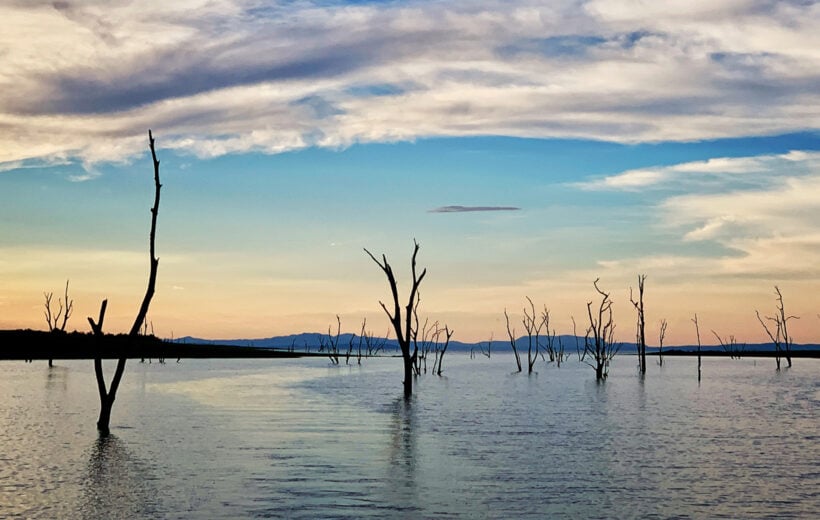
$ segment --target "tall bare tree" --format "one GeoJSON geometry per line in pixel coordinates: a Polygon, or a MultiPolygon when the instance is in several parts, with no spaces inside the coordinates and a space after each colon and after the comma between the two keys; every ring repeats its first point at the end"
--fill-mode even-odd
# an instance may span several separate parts
{"type": "Polygon", "coordinates": [[[601,290],[598,286],[599,279],[595,279],[593,286],[602,299],[597,309],[593,314],[591,301],[587,303],[588,315],[590,325],[585,334],[585,355],[590,357],[592,361],[583,361],[596,370],[596,381],[603,381],[607,377],[609,364],[620,349],[620,345],[614,342],[614,335],[615,325],[612,312],[612,301],[609,294],[601,290]]]}
{"type": "Polygon", "coordinates": [[[402,353],[404,368],[404,377],[403,386],[405,399],[412,395],[413,381],[413,366],[418,350],[414,350],[411,354],[410,347],[414,333],[413,324],[413,311],[418,289],[426,273],[426,268],[417,274],[417,254],[419,250],[419,244],[414,239],[414,249],[411,259],[411,267],[412,283],[407,303],[404,309],[404,316],[402,316],[402,309],[399,299],[397,283],[393,270],[383,253],[381,262],[365,248],[364,250],[367,254],[382,270],[388,279],[394,304],[392,313],[381,300],[379,303],[387,315],[394,329],[402,353]]]}
{"type": "MultiPolygon", "coordinates": [[[[128,335],[133,339],[139,336],[155,291],[157,273],[159,261],[155,253],[155,239],[161,187],[159,172],[160,162],[157,158],[155,150],[155,142],[151,130],[148,131],[149,145],[153,163],[155,192],[154,203],[151,209],[151,226],[149,236],[149,254],[150,266],[148,283],[145,294],[133,324],[128,335]]],[[[106,389],[101,356],[94,359],[95,372],[101,404],[100,415],[97,424],[100,435],[107,436],[110,431],[109,427],[111,411],[121,379],[124,373],[127,358],[119,358],[110,386],[106,389]]],[[[107,298],[101,304],[99,317],[96,322],[89,316],[88,320],[95,335],[103,337],[103,325],[107,304],[107,298]]]]}
{"type": "Polygon", "coordinates": [[[632,288],[630,286],[630,301],[637,311],[636,340],[637,351],[639,362],[639,369],[642,374],[646,374],[646,350],[645,327],[645,321],[644,302],[643,300],[646,275],[638,275],[638,299],[634,300],[632,288]]]}

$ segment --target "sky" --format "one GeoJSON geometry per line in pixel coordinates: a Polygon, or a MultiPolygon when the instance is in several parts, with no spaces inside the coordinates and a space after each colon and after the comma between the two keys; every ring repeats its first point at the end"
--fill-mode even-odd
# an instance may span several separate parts
{"type": "Polygon", "coordinates": [[[409,1],[0,1],[0,203],[0,328],[44,328],[44,291],[61,298],[67,279],[75,310],[66,329],[86,331],[103,298],[108,298],[107,332],[127,332],[145,293],[153,183],[147,130],[155,136],[163,186],[157,230],[158,281],[148,320],[160,337],[253,338],[327,329],[339,314],[343,331],[358,332],[363,318],[374,333],[385,334],[389,325],[378,303],[391,297],[385,276],[365,251],[387,256],[406,295],[414,238],[420,245],[418,265],[429,270],[421,286],[421,317],[448,325],[462,342],[505,338],[504,309],[518,322],[527,297],[550,314],[558,334],[585,331],[588,301],[597,302],[593,281],[612,295],[617,340],[634,341],[636,320],[629,293],[645,273],[648,343],[657,345],[658,323],[667,319],[666,345],[696,342],[692,317],[697,314],[704,344],[732,335],[740,342],[763,342],[766,336],[754,313],[775,314],[775,285],[782,291],[794,341],[820,343],[820,4],[806,0],[409,1]]]}

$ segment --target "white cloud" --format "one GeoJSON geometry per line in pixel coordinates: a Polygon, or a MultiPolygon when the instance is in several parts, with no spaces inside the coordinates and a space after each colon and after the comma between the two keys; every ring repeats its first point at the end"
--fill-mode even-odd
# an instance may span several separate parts
{"type": "Polygon", "coordinates": [[[791,151],[783,154],[742,157],[725,157],[677,164],[664,167],[657,167],[624,171],[617,174],[574,184],[579,188],[589,190],[620,190],[635,191],[647,188],[667,188],[684,186],[690,190],[694,190],[707,179],[712,181],[708,186],[713,192],[716,184],[726,187],[732,185],[742,178],[743,181],[764,186],[770,186],[784,176],[795,177],[820,173],[820,152],[802,151],[791,151]]]}
{"type": "MultiPolygon", "coordinates": [[[[204,0],[184,2],[85,2],[80,4],[20,3],[0,7],[6,28],[0,36],[4,64],[0,85],[0,168],[22,160],[58,155],[74,157],[89,165],[102,161],[121,161],[144,151],[146,129],[155,129],[160,145],[207,157],[247,151],[274,153],[309,146],[339,147],[358,142],[413,139],[426,136],[495,134],[536,137],[581,137],[627,142],[701,139],[795,131],[820,127],[820,33],[820,6],[799,2],[588,2],[580,9],[577,2],[500,1],[412,2],[358,5],[301,2],[262,4],[253,2],[204,0]]],[[[646,173],[631,175],[632,183],[649,183],[646,173]]]]}
{"type": "Polygon", "coordinates": [[[776,280],[789,279],[820,282],[820,175],[820,152],[792,151],[784,154],[712,159],[647,169],[633,170],[575,185],[581,189],[635,191],[653,189],[657,202],[646,210],[654,232],[664,236],[663,253],[644,255],[634,258],[615,258],[599,263],[599,267],[612,276],[624,278],[636,272],[651,272],[653,276],[680,281],[721,277],[750,277],[776,280]]]}

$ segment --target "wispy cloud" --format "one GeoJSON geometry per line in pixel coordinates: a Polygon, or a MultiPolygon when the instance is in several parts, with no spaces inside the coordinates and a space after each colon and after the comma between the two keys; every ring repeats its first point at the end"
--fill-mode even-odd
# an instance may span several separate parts
{"type": "Polygon", "coordinates": [[[816,280],[820,277],[820,200],[820,153],[794,151],[787,154],[717,159],[673,165],[665,168],[627,172],[587,184],[586,189],[625,189],[654,187],[661,196],[655,205],[649,209],[657,227],[677,237],[678,245],[690,251],[697,250],[692,256],[646,255],[638,259],[619,259],[600,263],[602,267],[616,271],[626,266],[633,271],[637,269],[652,269],[677,278],[746,277],[781,279],[816,280]],[[705,175],[713,180],[704,190],[700,183],[705,175]],[[646,183],[628,181],[645,178],[646,183]],[[637,175],[644,172],[652,172],[657,175],[637,175]]]}
{"type": "Polygon", "coordinates": [[[507,206],[470,206],[452,205],[450,206],[444,206],[428,210],[429,213],[452,213],[475,212],[485,212],[508,211],[517,211],[522,208],[507,206]]]}
{"type": "Polygon", "coordinates": [[[146,128],[154,128],[165,146],[204,157],[247,151],[274,153],[310,146],[342,147],[359,142],[402,140],[429,136],[502,135],[536,137],[581,137],[625,142],[704,139],[740,135],[758,135],[816,128],[820,77],[820,9],[811,3],[754,1],[664,3],[663,7],[630,1],[542,2],[533,0],[375,3],[291,2],[262,6],[237,0],[154,2],[11,3],[0,7],[6,26],[0,37],[4,65],[0,85],[0,164],[63,153],[86,164],[122,160],[143,151],[146,128]]]}
{"type": "Polygon", "coordinates": [[[770,185],[783,175],[798,176],[816,172],[820,166],[820,152],[792,151],[785,154],[738,157],[713,158],[703,161],[696,161],[661,167],[631,170],[589,181],[575,183],[576,187],[587,190],[607,190],[636,191],[650,188],[661,189],[684,185],[691,188],[710,180],[709,186],[713,189],[716,181],[727,186],[741,179],[745,182],[762,185],[770,185]]]}

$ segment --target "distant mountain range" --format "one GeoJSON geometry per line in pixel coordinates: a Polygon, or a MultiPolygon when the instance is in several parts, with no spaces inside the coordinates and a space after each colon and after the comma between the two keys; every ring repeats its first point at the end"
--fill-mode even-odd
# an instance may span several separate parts
{"type": "MultiPolygon", "coordinates": [[[[186,343],[212,345],[241,346],[275,349],[292,349],[296,351],[305,351],[316,352],[322,344],[328,344],[328,335],[324,333],[301,333],[292,335],[252,339],[226,339],[212,340],[186,336],[171,341],[178,343],[186,343]]],[[[562,335],[555,338],[556,348],[560,339],[566,353],[573,354],[576,350],[576,345],[583,350],[584,338],[571,335],[562,335]]],[[[474,352],[479,353],[482,348],[486,350],[488,342],[470,343],[451,341],[448,347],[449,351],[474,352]]],[[[774,351],[774,346],[771,342],[759,344],[738,344],[736,347],[746,352],[774,351]]],[[[355,349],[358,344],[358,335],[345,333],[339,335],[338,348],[342,352],[347,351],[349,343],[353,340],[355,349]]],[[[494,340],[490,345],[493,352],[511,351],[509,341],[494,340]]],[[[377,341],[384,341],[384,352],[398,352],[398,342],[392,339],[377,338],[377,341]]],[[[697,345],[671,345],[663,347],[665,351],[671,350],[682,351],[697,351],[697,345]]],[[[620,343],[620,353],[635,353],[637,349],[635,343],[620,343]]],[[[820,344],[792,345],[792,350],[820,350],[820,344]]],[[[528,337],[521,337],[516,340],[516,345],[520,352],[524,352],[528,347],[528,337]]],[[[723,352],[724,348],[719,345],[705,345],[700,348],[704,352],[723,352]]],[[[647,346],[647,353],[657,352],[657,346],[647,346]]]]}

